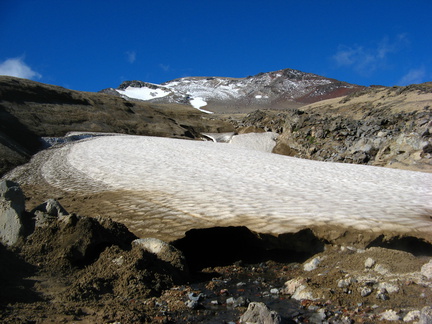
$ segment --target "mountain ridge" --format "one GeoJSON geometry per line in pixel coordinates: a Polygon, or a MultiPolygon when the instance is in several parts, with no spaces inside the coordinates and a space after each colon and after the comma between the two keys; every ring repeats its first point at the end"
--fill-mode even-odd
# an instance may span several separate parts
{"type": "Polygon", "coordinates": [[[243,78],[219,77],[183,77],[157,84],[136,80],[123,82],[117,89],[111,88],[105,89],[100,92],[120,95],[126,99],[135,99],[154,102],[167,103],[188,104],[198,109],[206,108],[205,112],[223,113],[228,112],[245,112],[249,106],[253,109],[257,107],[272,109],[296,108],[314,102],[350,94],[366,87],[293,69],[283,69],[278,71],[264,72],[243,78]]]}

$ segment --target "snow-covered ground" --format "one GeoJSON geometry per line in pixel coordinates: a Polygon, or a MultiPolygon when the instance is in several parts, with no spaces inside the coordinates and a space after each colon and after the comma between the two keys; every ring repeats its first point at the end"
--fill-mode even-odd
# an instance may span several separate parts
{"type": "Polygon", "coordinates": [[[124,90],[117,89],[116,91],[123,95],[128,96],[126,97],[142,100],[150,100],[164,97],[172,93],[171,91],[158,88],[155,89],[147,87],[140,87],[142,88],[133,87],[129,86],[124,90]]]}
{"type": "Polygon", "coordinates": [[[197,97],[195,98],[190,99],[190,104],[195,108],[201,111],[206,113],[213,114],[213,112],[206,110],[205,110],[201,108],[207,105],[207,103],[204,99],[200,97],[197,97]]]}
{"type": "Polygon", "coordinates": [[[204,135],[210,139],[214,142],[223,143],[228,143],[240,147],[259,151],[271,153],[276,144],[276,140],[279,135],[273,132],[255,133],[240,134],[234,135],[236,134],[232,133],[205,133],[204,135]]]}
{"type": "MultiPolygon", "coordinates": [[[[400,231],[432,231],[430,216],[432,211],[432,174],[358,165],[311,161],[268,153],[245,147],[240,136],[237,144],[207,142],[140,136],[105,136],[73,143],[51,150],[48,159],[42,166],[42,175],[51,185],[73,191],[125,191],[128,199],[125,208],[139,204],[139,200],[151,201],[155,208],[161,207],[160,220],[166,211],[176,211],[165,218],[166,226],[170,226],[170,221],[178,223],[192,219],[220,226],[237,223],[261,232],[279,233],[290,232],[312,225],[337,225],[375,231],[391,230],[400,231]]],[[[250,137],[244,136],[245,143],[251,141],[250,137]]],[[[271,137],[265,134],[255,136],[268,136],[266,140],[272,141],[271,137]]]]}

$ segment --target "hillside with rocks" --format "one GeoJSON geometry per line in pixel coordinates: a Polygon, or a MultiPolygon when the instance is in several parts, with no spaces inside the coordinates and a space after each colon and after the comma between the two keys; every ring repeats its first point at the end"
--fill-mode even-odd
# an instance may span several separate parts
{"type": "Polygon", "coordinates": [[[238,127],[238,132],[261,131],[272,131],[280,134],[274,152],[291,156],[316,160],[371,165],[431,172],[432,168],[432,84],[424,84],[404,87],[383,88],[385,87],[370,88],[344,97],[322,101],[296,109],[282,111],[256,111],[249,114],[242,120],[238,127]]]}

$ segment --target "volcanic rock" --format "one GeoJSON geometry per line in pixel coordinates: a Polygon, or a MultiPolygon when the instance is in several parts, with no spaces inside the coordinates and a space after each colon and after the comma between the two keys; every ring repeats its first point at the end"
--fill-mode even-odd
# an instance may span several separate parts
{"type": "Polygon", "coordinates": [[[25,213],[25,198],[18,184],[11,181],[5,180],[0,182],[0,241],[7,246],[15,245],[23,235],[25,230],[24,227],[26,214],[25,213]]]}
{"type": "Polygon", "coordinates": [[[246,312],[242,315],[240,319],[240,323],[261,324],[278,324],[282,322],[280,315],[276,312],[269,309],[264,303],[257,302],[250,303],[246,312]]]}

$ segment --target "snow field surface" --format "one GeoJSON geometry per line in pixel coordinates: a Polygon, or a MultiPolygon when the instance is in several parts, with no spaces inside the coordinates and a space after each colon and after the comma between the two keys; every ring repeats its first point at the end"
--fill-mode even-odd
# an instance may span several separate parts
{"type": "Polygon", "coordinates": [[[240,148],[248,149],[265,152],[271,153],[276,144],[276,140],[279,134],[272,132],[265,132],[263,133],[253,133],[241,134],[232,136],[229,142],[230,144],[238,146],[240,148]]]}
{"type": "Polygon", "coordinates": [[[164,89],[157,88],[159,89],[154,89],[146,87],[136,88],[138,87],[132,87],[128,86],[125,90],[115,90],[118,92],[123,95],[125,95],[130,98],[138,99],[143,100],[148,100],[165,97],[166,96],[172,93],[173,92],[162,90],[164,89]]]}
{"type": "MultiPolygon", "coordinates": [[[[106,136],[69,144],[54,150],[50,158],[43,167],[43,176],[52,185],[73,190],[128,190],[130,201],[136,193],[144,193],[157,205],[177,211],[182,215],[211,222],[217,226],[223,226],[237,219],[245,226],[258,231],[278,234],[295,231],[310,225],[338,225],[373,231],[391,230],[403,232],[412,231],[432,231],[429,216],[432,209],[432,174],[375,167],[304,160],[260,151],[242,146],[241,137],[237,144],[207,142],[140,136],[106,136]],[[64,180],[59,180],[58,173],[68,173],[64,180]]],[[[245,143],[251,139],[244,136],[245,143]]]]}
{"type": "Polygon", "coordinates": [[[207,105],[207,102],[202,98],[198,97],[190,100],[190,104],[195,108],[203,112],[212,114],[214,112],[211,112],[200,108],[207,105]]]}

